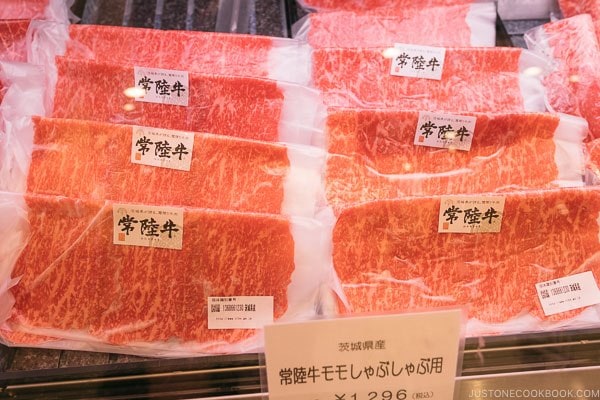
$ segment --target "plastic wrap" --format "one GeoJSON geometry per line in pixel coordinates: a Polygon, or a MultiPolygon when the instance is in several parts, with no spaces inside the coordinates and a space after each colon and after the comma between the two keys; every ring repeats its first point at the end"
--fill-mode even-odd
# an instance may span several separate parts
{"type": "Polygon", "coordinates": [[[105,122],[131,124],[169,129],[207,132],[268,141],[283,141],[310,145],[314,131],[323,126],[324,112],[318,91],[294,84],[264,79],[235,76],[189,73],[190,90],[188,106],[151,103],[137,101],[125,91],[136,85],[133,67],[57,57],[57,82],[54,95],[49,95],[53,103],[52,117],[91,120],[105,122]]]}
{"type": "Polygon", "coordinates": [[[316,49],[313,54],[313,81],[315,86],[322,91],[325,104],[329,107],[396,108],[437,111],[452,110],[479,112],[504,112],[545,111],[544,94],[541,77],[550,68],[545,59],[525,50],[514,48],[446,48],[445,59],[441,80],[394,76],[390,74],[392,61],[400,52],[395,48],[381,49],[316,49]]]}
{"type": "Polygon", "coordinates": [[[274,296],[274,320],[300,320],[315,317],[323,274],[322,227],[314,220],[295,217],[288,219],[274,215],[184,208],[183,250],[175,250],[113,244],[113,204],[53,196],[25,195],[26,208],[13,208],[26,222],[31,232],[26,246],[18,259],[13,274],[21,280],[12,290],[16,303],[0,334],[10,345],[57,345],[63,339],[86,343],[89,348],[159,356],[257,351],[261,345],[260,331],[249,329],[207,329],[207,297],[274,296]]]}
{"type": "Polygon", "coordinates": [[[477,0],[421,0],[418,3],[412,0],[297,0],[298,4],[305,9],[313,11],[333,11],[337,10],[362,11],[387,8],[392,9],[417,8],[424,9],[439,6],[448,6],[466,4],[471,4],[477,2],[477,0]]]}
{"type": "Polygon", "coordinates": [[[139,28],[92,25],[79,25],[61,26],[51,22],[37,23],[31,32],[37,53],[49,53],[48,60],[55,55],[62,55],[73,60],[93,60],[101,62],[108,61],[126,66],[140,66],[178,70],[186,70],[192,72],[234,75],[272,79],[304,84],[308,82],[310,74],[310,57],[308,45],[297,40],[250,35],[192,31],[168,31],[139,28]],[[53,38],[64,36],[64,45],[56,42],[53,38]],[[143,51],[140,51],[140,43],[143,43],[143,51]],[[65,33],[57,35],[57,31],[65,33]]]}
{"type": "Polygon", "coordinates": [[[543,188],[584,186],[584,165],[583,140],[587,134],[587,125],[583,119],[571,116],[542,113],[504,114],[467,114],[477,118],[470,151],[414,145],[418,125],[419,113],[414,111],[356,110],[332,110],[327,123],[329,153],[326,176],[326,194],[329,203],[337,213],[350,204],[383,199],[391,199],[413,196],[512,191],[543,188]],[[544,168],[529,168],[536,165],[544,168]]]}
{"type": "Polygon", "coordinates": [[[46,109],[44,102],[44,90],[46,83],[46,70],[40,66],[23,63],[0,61],[0,83],[6,87],[0,107],[0,191],[19,191],[22,186],[24,173],[27,169],[31,155],[32,137],[30,133],[32,130],[31,115],[45,115],[46,109]]]}
{"type": "MultiPolygon", "coordinates": [[[[193,148],[187,146],[180,155],[190,159],[189,171],[132,163],[132,137],[137,131],[143,138],[151,132],[160,132],[169,144],[168,160],[179,157],[174,152],[178,140],[168,136],[177,132],[87,121],[35,118],[29,137],[33,135],[32,162],[28,173],[24,171],[20,191],[101,201],[108,200],[156,205],[183,205],[193,207],[293,215],[313,217],[318,199],[324,158],[323,152],[313,147],[277,144],[246,140],[211,134],[193,133],[193,148]]],[[[149,139],[150,144],[135,146],[155,155],[158,147],[149,139]]]]}
{"type": "Polygon", "coordinates": [[[295,24],[295,38],[307,41],[313,48],[330,47],[384,47],[398,42],[415,44],[460,47],[473,46],[484,46],[493,47],[495,43],[495,30],[496,12],[494,2],[441,7],[434,7],[421,10],[417,9],[396,10],[392,12],[360,12],[343,11],[309,14],[295,24]],[[427,21],[425,31],[423,21],[427,21]],[[448,25],[453,28],[448,31],[448,25]]]}
{"type": "Polygon", "coordinates": [[[468,335],[500,334],[590,326],[600,322],[599,307],[595,306],[544,316],[538,299],[535,284],[592,270],[597,283],[600,276],[600,241],[599,237],[600,193],[597,187],[516,192],[506,194],[500,233],[438,233],[438,219],[441,197],[420,197],[366,203],[343,210],[333,230],[333,262],[343,289],[339,304],[343,312],[397,312],[444,306],[467,306],[469,314],[468,335]]]}
{"type": "Polygon", "coordinates": [[[525,36],[528,47],[534,51],[549,57],[553,61],[554,70],[544,78],[544,84],[547,90],[548,104],[549,108],[556,111],[579,115],[587,119],[590,127],[590,132],[593,137],[600,137],[600,73],[597,68],[600,61],[600,47],[594,32],[591,16],[584,14],[577,16],[543,25],[527,32],[525,36]]]}

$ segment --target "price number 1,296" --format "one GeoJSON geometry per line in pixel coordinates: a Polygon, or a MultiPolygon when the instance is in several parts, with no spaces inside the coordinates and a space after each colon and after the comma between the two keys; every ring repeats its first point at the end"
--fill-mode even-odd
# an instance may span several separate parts
{"type": "Polygon", "coordinates": [[[335,396],[332,400],[407,400],[407,391],[404,389],[400,389],[395,392],[390,390],[383,391],[379,392],[375,391],[368,392],[368,394],[362,396],[356,393],[349,394],[347,393],[335,394],[335,396]]]}

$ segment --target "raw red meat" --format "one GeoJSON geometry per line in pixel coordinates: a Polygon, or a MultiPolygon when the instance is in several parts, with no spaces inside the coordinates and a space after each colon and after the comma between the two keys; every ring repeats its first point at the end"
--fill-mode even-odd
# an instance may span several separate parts
{"type": "Polygon", "coordinates": [[[595,34],[592,21],[590,15],[579,15],[573,17],[546,24],[528,32],[526,38],[529,48],[547,55],[553,59],[555,69],[544,80],[544,84],[547,89],[548,102],[554,111],[582,116],[588,120],[592,137],[600,137],[600,74],[596,68],[600,63],[600,46],[595,34]]]}
{"type": "Polygon", "coordinates": [[[382,47],[391,46],[395,43],[409,43],[414,44],[458,47],[463,46],[495,46],[495,27],[496,11],[493,3],[477,3],[443,7],[435,7],[424,9],[400,9],[389,12],[360,12],[342,11],[310,14],[294,37],[306,39],[313,48],[336,47],[348,48],[363,47],[382,47]]]}
{"type": "Polygon", "coordinates": [[[49,0],[2,0],[2,7],[0,7],[0,19],[28,19],[43,18],[45,10],[49,3],[49,0]]]}
{"type": "Polygon", "coordinates": [[[112,204],[49,196],[26,196],[31,233],[29,241],[14,270],[13,276],[21,276],[20,283],[12,290],[17,301],[7,325],[9,330],[76,339],[81,338],[122,345],[155,342],[157,346],[196,346],[206,352],[223,351],[225,345],[239,342],[254,335],[255,330],[207,330],[207,296],[274,296],[274,318],[280,318],[288,307],[287,290],[294,267],[294,242],[288,220],[277,216],[262,214],[247,214],[199,209],[186,209],[184,216],[183,251],[142,247],[113,245],[112,204]]]}
{"type": "Polygon", "coordinates": [[[131,137],[135,128],[130,126],[83,121],[41,118],[35,120],[35,138],[27,190],[33,193],[47,194],[103,201],[107,199],[116,201],[163,205],[183,205],[193,207],[274,213],[280,213],[283,205],[284,181],[288,175],[290,168],[286,147],[282,145],[244,140],[218,135],[196,133],[190,172],[135,164],[131,163],[131,137]]]}
{"type": "Polygon", "coordinates": [[[365,110],[346,109],[331,111],[327,121],[328,147],[330,154],[327,164],[326,191],[329,203],[337,212],[349,204],[382,199],[400,198],[404,196],[511,191],[523,189],[563,186],[581,186],[583,182],[583,155],[582,142],[587,133],[584,120],[563,118],[548,113],[466,114],[476,116],[477,120],[471,149],[467,151],[444,149],[413,145],[419,113],[415,111],[365,110]],[[532,164],[532,156],[535,164],[544,166],[533,170],[522,166],[532,164]]]}
{"type": "Polygon", "coordinates": [[[102,62],[109,61],[123,65],[130,65],[179,70],[183,69],[192,72],[235,75],[278,79],[300,83],[307,83],[309,55],[307,46],[294,40],[262,36],[192,31],[165,31],[153,29],[75,24],[69,27],[70,39],[67,43],[66,57],[73,59],[87,59],[102,62]]]}
{"type": "Polygon", "coordinates": [[[528,79],[539,83],[539,78],[522,76],[521,70],[529,66],[538,68],[545,67],[544,61],[525,50],[514,48],[450,48],[446,50],[445,63],[441,80],[435,80],[393,76],[390,74],[392,59],[384,49],[316,49],[313,54],[313,71],[312,75],[315,86],[322,91],[325,104],[332,107],[397,108],[424,110],[447,110],[504,112],[525,111],[545,111],[542,99],[543,91],[540,87],[537,93],[530,97],[522,79],[528,79]]]}
{"type": "Polygon", "coordinates": [[[27,58],[27,52],[25,39],[28,27],[29,27],[29,20],[12,20],[10,21],[0,21],[0,59],[10,61],[26,62],[27,58]]]}
{"type": "Polygon", "coordinates": [[[535,283],[590,270],[594,273],[597,280],[600,276],[600,251],[598,217],[600,210],[600,191],[596,188],[529,191],[507,194],[501,232],[478,234],[437,234],[440,197],[411,198],[367,203],[347,209],[340,215],[333,232],[333,262],[352,312],[373,312],[402,311],[439,306],[468,305],[469,317],[489,323],[501,323],[528,313],[546,320],[566,319],[579,314],[579,310],[544,318],[536,294],[535,283]]]}
{"type": "MultiPolygon", "coordinates": [[[[190,74],[190,98],[188,107],[154,103],[136,102],[125,95],[124,90],[135,85],[133,67],[79,60],[73,60],[57,57],[58,79],[55,91],[53,117],[92,120],[106,122],[132,124],[170,129],[207,132],[268,141],[278,141],[281,135],[280,124],[286,118],[283,113],[287,99],[284,86],[276,81],[255,78],[193,73],[190,74]]],[[[285,84],[300,94],[311,91],[292,84],[285,84]]],[[[304,124],[309,125],[314,121],[306,120],[304,124]]],[[[306,110],[290,110],[301,112],[306,110]]]]}
{"type": "Polygon", "coordinates": [[[417,3],[412,0],[325,0],[297,0],[305,8],[322,11],[331,10],[346,10],[359,11],[372,10],[378,8],[387,8],[394,9],[415,8],[424,9],[437,6],[447,6],[465,4],[470,4],[474,2],[473,0],[422,0],[417,3]]]}
{"type": "Polygon", "coordinates": [[[562,13],[564,17],[571,17],[575,16],[579,14],[590,14],[593,19],[595,27],[596,35],[600,40],[600,5],[597,0],[559,0],[558,2],[562,13]]]}

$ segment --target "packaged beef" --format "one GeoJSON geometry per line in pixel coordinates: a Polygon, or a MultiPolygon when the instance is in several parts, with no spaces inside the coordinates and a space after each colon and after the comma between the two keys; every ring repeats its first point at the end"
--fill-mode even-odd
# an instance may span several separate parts
{"type": "Polygon", "coordinates": [[[548,315],[543,312],[536,291],[536,284],[591,271],[597,284],[600,276],[600,250],[598,217],[600,210],[600,193],[597,187],[514,192],[501,195],[504,206],[502,212],[489,197],[479,208],[470,204],[480,195],[465,196],[451,214],[451,208],[442,196],[408,198],[368,202],[345,209],[340,215],[333,231],[333,263],[342,287],[339,304],[342,313],[381,312],[399,312],[447,306],[466,306],[469,317],[466,335],[500,334],[591,326],[600,323],[596,306],[548,315]],[[475,233],[439,233],[441,209],[443,222],[452,221],[456,224],[479,222],[481,229],[475,233]],[[485,226],[500,217],[499,232],[486,231],[485,226]]]}
{"type": "Polygon", "coordinates": [[[550,58],[555,68],[544,79],[544,85],[547,91],[548,105],[554,111],[579,115],[585,118],[589,122],[591,136],[595,138],[600,136],[600,74],[596,66],[600,63],[600,46],[596,37],[591,17],[587,13],[543,25],[527,32],[525,36],[529,48],[550,58]]]}
{"type": "Polygon", "coordinates": [[[100,201],[108,200],[156,205],[182,205],[190,207],[303,216],[310,217],[314,215],[321,187],[321,174],[324,154],[317,148],[254,141],[207,133],[194,133],[78,120],[43,118],[33,119],[33,149],[25,187],[19,189],[32,193],[53,195],[100,201]]]}
{"type": "Polygon", "coordinates": [[[409,111],[344,109],[330,111],[326,126],[328,155],[325,183],[328,203],[337,212],[354,203],[384,199],[446,194],[498,192],[547,188],[584,186],[584,164],[583,141],[587,134],[587,123],[578,117],[545,113],[481,113],[457,115],[432,115],[420,120],[421,112],[409,111]],[[461,121],[465,117],[475,117],[475,129],[466,128],[468,121],[461,121]],[[441,135],[456,135],[457,140],[441,139],[441,135]],[[437,140],[429,144],[421,140],[426,136],[437,140]],[[470,147],[457,147],[470,140],[470,147]]]}
{"type": "Polygon", "coordinates": [[[47,21],[36,21],[32,28],[32,50],[41,62],[52,63],[55,55],[65,56],[70,59],[113,63],[125,66],[138,66],[204,73],[221,74],[274,79],[301,84],[308,83],[310,72],[310,58],[309,49],[306,44],[296,40],[253,35],[234,34],[214,32],[161,30],[129,27],[74,24],[68,25],[47,21]]]}
{"type": "MultiPolygon", "coordinates": [[[[317,49],[313,52],[313,67],[312,78],[315,87],[322,91],[324,102],[328,107],[397,108],[437,111],[457,110],[475,112],[504,112],[545,111],[544,94],[541,78],[549,67],[545,59],[525,50],[514,48],[445,48],[444,63],[437,54],[415,55],[395,46],[386,48],[341,49],[337,48],[317,49]],[[391,75],[395,71],[412,73],[403,76],[391,75]],[[439,79],[426,77],[431,73],[440,74],[439,79]]],[[[444,48],[434,48],[440,51],[444,48]]]]}
{"type": "Polygon", "coordinates": [[[6,265],[2,269],[4,281],[0,295],[4,300],[14,296],[14,306],[7,315],[4,309],[0,333],[3,342],[13,345],[51,346],[71,340],[95,350],[117,349],[121,352],[159,356],[205,354],[255,351],[261,347],[261,331],[254,328],[210,328],[208,314],[216,311],[211,305],[213,296],[228,301],[241,296],[271,297],[273,306],[255,315],[258,320],[296,320],[314,317],[323,273],[322,230],[316,221],[298,217],[290,218],[269,214],[244,213],[196,208],[150,210],[151,216],[143,219],[137,215],[144,205],[93,201],[65,197],[28,194],[24,197],[5,193],[0,198],[3,219],[14,233],[0,245],[3,265],[17,259],[12,274],[19,282],[7,292],[6,265]],[[134,235],[148,245],[124,245],[134,235]],[[180,248],[168,248],[178,241],[180,248]]]}
{"type": "Polygon", "coordinates": [[[467,4],[472,4],[477,2],[477,0],[425,0],[417,2],[409,0],[320,0],[296,0],[305,9],[313,11],[333,11],[337,10],[360,11],[364,11],[378,9],[387,9],[391,10],[398,9],[412,8],[424,10],[431,7],[442,6],[447,6],[467,4]]]}
{"type": "Polygon", "coordinates": [[[593,20],[597,37],[600,41],[600,6],[597,1],[593,0],[557,0],[561,11],[564,17],[571,17],[575,16],[579,14],[590,14],[593,20]]]}
{"type": "Polygon", "coordinates": [[[0,20],[33,19],[43,19],[68,23],[70,15],[69,8],[75,2],[71,0],[3,0],[0,10],[0,20]]]}
{"type": "Polygon", "coordinates": [[[0,20],[0,60],[23,62],[27,61],[26,33],[30,22],[29,20],[0,20]]]}
{"type": "Polygon", "coordinates": [[[391,45],[396,42],[452,47],[482,46],[493,47],[495,43],[496,8],[493,2],[489,2],[420,9],[414,8],[367,12],[341,11],[308,14],[305,18],[297,22],[294,27],[297,31],[293,37],[305,40],[314,48],[333,47],[347,48],[362,47],[383,47],[391,45]]]}

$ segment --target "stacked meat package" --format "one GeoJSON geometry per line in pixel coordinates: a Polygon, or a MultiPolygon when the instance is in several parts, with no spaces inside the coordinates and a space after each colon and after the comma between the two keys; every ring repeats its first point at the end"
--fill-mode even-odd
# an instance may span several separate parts
{"type": "MultiPolygon", "coordinates": [[[[599,191],[586,176],[584,142],[588,137],[588,114],[552,107],[552,99],[564,93],[553,78],[561,71],[547,53],[514,48],[486,47],[494,45],[495,4],[469,1],[404,2],[307,0],[302,5],[315,11],[297,26],[297,33],[313,46],[313,83],[321,92],[328,111],[325,131],[327,152],[325,190],[329,211],[320,215],[332,228],[332,264],[340,283],[334,301],[338,313],[380,313],[424,310],[440,307],[463,307],[468,314],[467,335],[500,334],[586,326],[600,323],[597,307],[587,305],[557,312],[546,307],[564,278],[599,276],[599,191]]],[[[569,92],[564,98],[578,99],[569,92]]]]}
{"type": "Polygon", "coordinates": [[[50,21],[33,21],[29,29],[28,49],[32,63],[6,73],[9,92],[3,101],[6,138],[1,171],[3,224],[2,262],[3,304],[0,337],[10,345],[79,348],[159,356],[249,352],[261,349],[261,326],[274,321],[314,319],[323,285],[329,279],[326,231],[314,216],[319,203],[323,203],[321,175],[325,159],[323,150],[311,144],[321,142],[325,113],[318,91],[307,86],[310,75],[308,46],[296,40],[199,32],[174,32],[143,29],[71,25],[50,21]]]}
{"type": "Polygon", "coordinates": [[[600,276],[600,197],[584,147],[597,113],[584,111],[591,92],[560,80],[567,74],[585,76],[589,71],[565,72],[546,47],[576,45],[548,39],[550,29],[530,36],[544,51],[494,47],[496,10],[493,2],[446,0],[424,2],[311,0],[302,4],[314,11],[296,24],[294,39],[202,32],[188,32],[71,24],[58,18],[24,17],[36,20],[6,24],[7,35],[0,26],[0,78],[4,86],[0,114],[0,341],[9,345],[98,350],[157,356],[178,356],[260,351],[264,324],[361,313],[384,313],[459,307],[467,310],[469,336],[583,327],[600,323],[598,311],[592,304],[555,313],[543,309],[537,287],[579,274],[600,276]]]}

